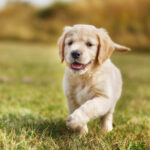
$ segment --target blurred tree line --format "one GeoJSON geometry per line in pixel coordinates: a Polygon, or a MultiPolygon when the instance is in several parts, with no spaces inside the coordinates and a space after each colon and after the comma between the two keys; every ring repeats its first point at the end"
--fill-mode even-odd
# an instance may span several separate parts
{"type": "Polygon", "coordinates": [[[51,5],[45,8],[36,8],[26,3],[18,2],[14,3],[9,3],[4,10],[0,11],[0,40],[6,40],[34,42],[43,42],[52,43],[56,42],[58,38],[61,34],[64,26],[68,25],[79,24],[91,24],[97,27],[103,27],[107,29],[113,40],[129,46],[136,47],[149,47],[150,45],[150,0],[91,0],[77,0],[68,3],[57,1],[51,5]]]}

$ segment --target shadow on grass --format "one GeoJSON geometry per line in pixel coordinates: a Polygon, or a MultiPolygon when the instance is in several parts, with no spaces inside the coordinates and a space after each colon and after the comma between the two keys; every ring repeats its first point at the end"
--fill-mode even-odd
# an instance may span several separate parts
{"type": "Polygon", "coordinates": [[[41,136],[47,137],[51,137],[57,139],[58,137],[61,138],[61,137],[66,135],[69,136],[73,133],[66,128],[66,125],[65,120],[61,119],[51,119],[47,120],[42,118],[35,118],[34,116],[30,115],[23,115],[23,116],[16,114],[18,115],[12,114],[10,114],[6,116],[2,116],[1,120],[0,121],[0,127],[3,131],[3,129],[7,131],[7,133],[14,132],[18,135],[20,135],[22,132],[22,130],[25,130],[27,133],[32,131],[35,134],[41,136]]]}
{"type": "Polygon", "coordinates": [[[82,139],[78,138],[74,138],[77,137],[74,133],[70,131],[66,128],[65,120],[63,119],[50,118],[49,120],[44,119],[38,116],[38,117],[35,116],[31,114],[30,115],[10,114],[9,115],[5,115],[1,117],[0,122],[0,129],[5,132],[9,135],[18,136],[20,139],[24,134],[26,137],[26,141],[30,136],[30,139],[33,138],[39,139],[39,142],[43,142],[43,143],[51,140],[51,137],[53,141],[54,139],[55,144],[61,146],[60,143],[63,144],[64,148],[62,149],[68,149],[68,146],[71,146],[70,149],[77,149],[77,147],[83,146],[89,148],[87,149],[92,149],[91,145],[96,146],[98,146],[95,148],[103,149],[103,145],[104,146],[109,149],[108,145],[112,145],[110,146],[115,148],[112,149],[117,149],[116,147],[120,148],[119,147],[121,146],[117,143],[112,143],[112,139],[116,139],[113,141],[120,140],[120,136],[123,143],[125,137],[127,137],[130,139],[126,139],[127,143],[126,144],[127,147],[131,146],[135,149],[137,149],[137,147],[141,147],[141,149],[147,149],[144,147],[149,147],[149,135],[147,131],[149,131],[149,126],[148,122],[133,122],[123,123],[119,125],[111,132],[107,134],[101,134],[99,129],[99,123],[93,124],[94,123],[89,124],[89,127],[93,129],[90,135],[90,139],[95,139],[93,140],[88,140],[89,135],[88,137],[82,139]],[[135,142],[133,141],[138,141],[139,145],[135,142]],[[106,143],[102,142],[106,140],[106,143]]]}

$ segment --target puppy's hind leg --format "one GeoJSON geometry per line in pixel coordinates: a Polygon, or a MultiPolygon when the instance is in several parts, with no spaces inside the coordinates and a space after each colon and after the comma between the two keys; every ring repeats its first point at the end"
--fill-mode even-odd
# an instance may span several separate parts
{"type": "Polygon", "coordinates": [[[113,120],[113,112],[109,111],[111,112],[109,112],[103,116],[101,117],[100,124],[103,131],[105,131],[110,132],[113,128],[112,122],[113,120]]]}

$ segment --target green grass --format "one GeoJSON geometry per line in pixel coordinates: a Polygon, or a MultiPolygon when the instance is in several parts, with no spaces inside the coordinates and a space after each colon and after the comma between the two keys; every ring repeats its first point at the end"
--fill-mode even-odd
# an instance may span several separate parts
{"type": "Polygon", "coordinates": [[[64,124],[68,114],[67,105],[62,89],[62,80],[65,68],[65,66],[61,64],[58,55],[58,51],[55,46],[41,45],[4,43],[0,43],[0,149],[5,150],[58,150],[56,149],[65,150],[141,150],[150,149],[150,71],[149,67],[150,63],[150,53],[145,54],[132,52],[119,54],[115,53],[112,58],[113,62],[121,69],[124,83],[122,96],[117,105],[114,116],[114,130],[109,133],[103,133],[101,132],[98,119],[89,123],[89,133],[84,137],[80,138],[74,133],[68,130],[64,124]]]}

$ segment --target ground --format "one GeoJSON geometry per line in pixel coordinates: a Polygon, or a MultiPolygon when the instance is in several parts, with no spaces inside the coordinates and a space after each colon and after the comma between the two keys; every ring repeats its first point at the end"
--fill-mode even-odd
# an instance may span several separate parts
{"type": "Polygon", "coordinates": [[[123,93],[117,105],[114,115],[114,130],[109,133],[102,133],[99,124],[99,119],[90,122],[88,126],[89,128],[89,133],[85,137],[79,138],[75,133],[68,130],[65,125],[65,121],[68,115],[67,103],[62,90],[62,80],[65,68],[64,64],[60,64],[57,47],[40,44],[19,44],[4,42],[0,44],[0,149],[9,150],[58,150],[56,149],[65,150],[141,150],[150,149],[150,71],[149,67],[150,63],[150,53],[133,52],[117,54],[119,53],[113,53],[112,60],[120,69],[123,77],[123,93]]]}

